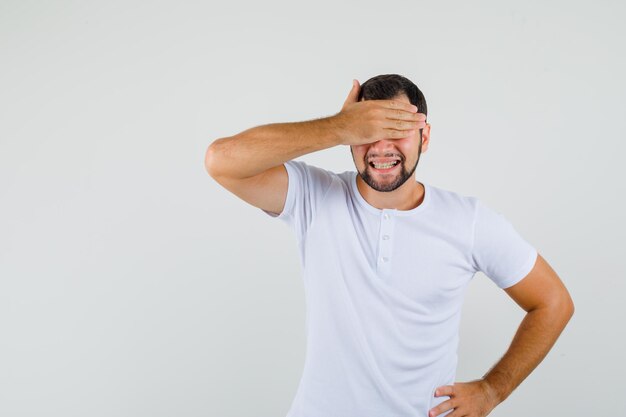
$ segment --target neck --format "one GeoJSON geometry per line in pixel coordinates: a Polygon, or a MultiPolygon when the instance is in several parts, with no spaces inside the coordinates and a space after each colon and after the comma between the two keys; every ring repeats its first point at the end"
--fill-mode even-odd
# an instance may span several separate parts
{"type": "Polygon", "coordinates": [[[389,192],[381,192],[374,189],[364,182],[358,173],[356,175],[357,187],[364,200],[374,207],[380,209],[386,209],[409,210],[416,208],[423,202],[425,194],[424,186],[415,180],[415,175],[411,176],[401,187],[389,192]]]}

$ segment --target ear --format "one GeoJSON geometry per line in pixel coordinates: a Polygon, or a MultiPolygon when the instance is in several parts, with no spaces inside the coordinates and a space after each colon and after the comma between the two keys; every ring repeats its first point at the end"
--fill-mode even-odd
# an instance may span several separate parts
{"type": "Polygon", "coordinates": [[[427,122],[426,125],[423,129],[422,134],[422,145],[421,152],[423,153],[427,151],[429,145],[430,139],[430,131],[431,125],[427,122]]]}

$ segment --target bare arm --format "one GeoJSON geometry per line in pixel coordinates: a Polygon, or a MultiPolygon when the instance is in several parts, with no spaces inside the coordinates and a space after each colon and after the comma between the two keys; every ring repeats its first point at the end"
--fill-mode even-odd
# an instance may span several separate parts
{"type": "Polygon", "coordinates": [[[251,128],[233,136],[215,140],[208,148],[205,155],[205,169],[219,184],[252,205],[270,212],[279,213],[283,210],[288,190],[288,173],[284,163],[305,154],[329,148],[340,144],[349,146],[371,143],[382,138],[401,138],[413,130],[425,127],[425,114],[417,113],[417,107],[400,100],[379,100],[357,101],[360,87],[355,79],[352,88],[340,112],[333,116],[301,122],[268,124],[251,128]]]}
{"type": "Polygon", "coordinates": [[[212,176],[224,176],[232,178],[246,178],[254,176],[266,170],[303,155],[342,144],[341,137],[341,129],[334,116],[307,121],[288,123],[275,123],[251,128],[231,137],[218,139],[211,144],[208,150],[205,163],[212,176]]]}
{"type": "Polygon", "coordinates": [[[573,315],[574,309],[573,302],[567,290],[555,272],[540,254],[532,271],[521,281],[515,285],[504,290],[527,312],[521,323],[506,353],[483,377],[498,402],[504,401],[517,386],[531,373],[546,356],[573,315]]]}
{"type": "Polygon", "coordinates": [[[402,138],[410,131],[425,127],[425,114],[417,113],[417,106],[398,100],[373,100],[357,102],[360,85],[355,82],[340,112],[332,116],[307,121],[288,123],[275,123],[254,127],[233,136],[215,140],[207,150],[205,160],[206,169],[212,177],[239,179],[250,178],[267,171],[299,156],[339,145],[357,145],[375,142],[381,138],[402,138]]]}
{"type": "Polygon", "coordinates": [[[456,409],[451,415],[484,417],[488,415],[495,407],[506,399],[511,393],[538,365],[545,357],[574,313],[574,304],[567,290],[556,273],[539,253],[532,271],[519,282],[504,290],[515,302],[527,312],[518,329],[509,348],[504,355],[482,378],[466,382],[456,382],[451,385],[440,386],[436,389],[435,396],[451,396],[445,401],[428,411],[428,417],[435,417],[448,410],[456,409]]]}

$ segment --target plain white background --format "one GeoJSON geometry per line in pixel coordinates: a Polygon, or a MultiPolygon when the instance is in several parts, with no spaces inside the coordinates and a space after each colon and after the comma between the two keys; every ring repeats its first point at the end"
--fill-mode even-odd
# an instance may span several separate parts
{"type": "MultiPolygon", "coordinates": [[[[214,140],[260,124],[306,120],[338,113],[355,77],[362,83],[378,73],[398,73],[416,82],[427,98],[432,142],[416,170],[418,180],[467,195],[475,195],[505,215],[554,267],[573,296],[577,312],[546,359],[491,415],[495,417],[621,415],[626,413],[624,386],[626,340],[624,336],[624,187],[625,5],[619,1],[339,2],[145,2],[0,1],[0,416],[157,416],[284,417],[297,387],[304,360],[304,298],[295,239],[287,227],[224,190],[207,175],[203,166],[205,149],[214,140]]],[[[481,377],[504,352],[524,312],[482,273],[469,286],[463,311],[458,382],[481,377]]],[[[348,148],[343,145],[299,158],[337,172],[355,169],[348,148]]]]}

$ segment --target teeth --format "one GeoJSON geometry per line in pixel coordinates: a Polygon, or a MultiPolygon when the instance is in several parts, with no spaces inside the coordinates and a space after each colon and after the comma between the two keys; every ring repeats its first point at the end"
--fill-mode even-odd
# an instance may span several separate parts
{"type": "Polygon", "coordinates": [[[385,169],[390,168],[396,165],[397,161],[395,161],[390,163],[380,164],[372,163],[372,166],[373,164],[375,168],[380,169],[385,169]]]}

